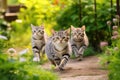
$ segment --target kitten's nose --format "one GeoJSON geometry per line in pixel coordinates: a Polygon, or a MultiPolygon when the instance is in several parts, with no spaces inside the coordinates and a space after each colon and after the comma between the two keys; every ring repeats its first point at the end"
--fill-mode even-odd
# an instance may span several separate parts
{"type": "Polygon", "coordinates": [[[62,43],[62,39],[61,38],[60,43],[62,43]]]}
{"type": "Polygon", "coordinates": [[[78,37],[80,35],[77,35],[77,39],[78,37]]]}
{"type": "Polygon", "coordinates": [[[35,32],[34,35],[37,35],[35,32]]]}

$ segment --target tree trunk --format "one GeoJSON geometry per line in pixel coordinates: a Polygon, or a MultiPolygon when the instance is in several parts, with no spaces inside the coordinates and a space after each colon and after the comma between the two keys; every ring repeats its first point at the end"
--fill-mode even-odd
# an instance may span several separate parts
{"type": "Polygon", "coordinates": [[[79,14],[80,24],[82,24],[82,21],[81,23],[82,19],[82,11],[81,0],[79,0],[79,14]]]}
{"type": "Polygon", "coordinates": [[[119,15],[120,17],[120,0],[116,0],[117,7],[116,5],[117,9],[117,15],[119,15]]]}

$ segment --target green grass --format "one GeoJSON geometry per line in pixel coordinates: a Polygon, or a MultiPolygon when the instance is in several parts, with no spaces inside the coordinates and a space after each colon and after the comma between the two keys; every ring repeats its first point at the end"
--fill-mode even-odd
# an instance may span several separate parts
{"type": "Polygon", "coordinates": [[[1,80],[59,80],[58,76],[54,73],[50,71],[46,70],[45,70],[37,64],[29,61],[25,62],[11,61],[13,62],[8,61],[8,56],[5,54],[0,53],[0,76],[1,80]]]}

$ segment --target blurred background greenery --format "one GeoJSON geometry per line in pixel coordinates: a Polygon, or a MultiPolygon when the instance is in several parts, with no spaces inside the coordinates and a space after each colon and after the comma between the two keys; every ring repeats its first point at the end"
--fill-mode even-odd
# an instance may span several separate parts
{"type": "MultiPolygon", "coordinates": [[[[70,28],[70,24],[76,27],[80,27],[83,25],[87,26],[86,27],[86,32],[88,36],[90,44],[88,48],[85,52],[84,56],[88,56],[96,54],[99,52],[103,51],[100,46],[100,42],[104,41],[108,42],[108,46],[111,46],[113,49],[113,41],[111,40],[112,32],[112,27],[114,24],[112,21],[115,16],[116,15],[120,15],[120,12],[118,12],[118,9],[120,9],[120,5],[117,4],[120,3],[120,1],[118,0],[0,0],[0,5],[1,3],[0,10],[0,51],[1,55],[0,59],[4,61],[4,59],[2,59],[5,55],[2,53],[9,53],[7,52],[9,48],[14,48],[17,54],[18,53],[24,49],[29,49],[29,52],[25,52],[30,56],[23,56],[28,58],[28,62],[31,61],[32,57],[31,42],[31,29],[30,24],[39,25],[44,24],[45,26],[45,30],[48,35],[51,35],[51,30],[53,29],[58,30],[62,30],[70,28]],[[110,21],[109,26],[106,25],[107,21],[110,21]],[[3,6],[1,5],[4,4],[3,6]]],[[[107,60],[103,58],[103,63],[109,59],[107,57],[107,60]]],[[[31,75],[33,75],[26,72],[26,76],[31,75]]],[[[12,63],[7,62],[6,61],[5,65],[10,64],[12,63]]],[[[14,73],[15,71],[13,70],[17,70],[15,64],[15,69],[12,69],[14,73]]],[[[118,20],[118,25],[117,25],[119,28],[119,17],[118,20]]],[[[4,68],[4,66],[1,66],[0,69],[4,68]]],[[[18,68],[19,66],[19,62],[17,66],[18,68]]],[[[1,61],[0,65],[3,64],[1,61]]],[[[18,58],[17,61],[20,57],[16,57],[18,58]]],[[[11,69],[11,66],[8,67],[11,69]]],[[[3,71],[1,70],[0,74],[3,71]]],[[[7,79],[2,79],[5,80],[9,80],[7,79]]],[[[6,71],[6,73],[4,75],[8,73],[6,71]]],[[[110,80],[114,80],[116,79],[112,79],[110,80]]],[[[37,78],[36,75],[34,76],[37,78]]],[[[35,79],[38,80],[40,80],[39,79],[35,79]]],[[[112,66],[114,65],[113,63],[112,66]]]]}
{"type": "Polygon", "coordinates": [[[86,25],[86,31],[89,38],[90,44],[91,49],[93,49],[97,51],[100,51],[100,49],[99,45],[100,41],[104,41],[105,40],[111,43],[109,38],[111,33],[111,29],[110,31],[109,28],[106,23],[107,21],[112,19],[116,14],[116,0],[103,0],[98,1],[90,0],[85,1],[79,0],[65,0],[67,1],[61,0],[43,0],[45,1],[39,0],[7,0],[7,5],[8,7],[4,13],[4,17],[8,22],[9,26],[6,25],[7,32],[5,31],[4,30],[4,34],[6,33],[7,37],[9,37],[9,43],[10,43],[8,47],[22,47],[31,48],[31,29],[30,24],[39,25],[43,24],[45,25],[45,29],[48,35],[52,34],[51,33],[51,29],[59,30],[64,29],[70,28],[70,25],[72,25],[76,27],[81,27],[82,25],[86,25]],[[12,13],[16,13],[12,16],[14,17],[8,15],[12,15],[12,13]],[[15,19],[11,19],[11,17],[13,18],[15,19]]]}

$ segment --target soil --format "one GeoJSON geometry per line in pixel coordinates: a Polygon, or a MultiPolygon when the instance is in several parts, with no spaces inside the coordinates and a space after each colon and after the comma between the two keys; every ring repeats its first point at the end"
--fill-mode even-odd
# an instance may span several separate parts
{"type": "MultiPolygon", "coordinates": [[[[103,68],[102,67],[99,63],[99,58],[96,56],[91,56],[89,57],[83,58],[83,59],[82,61],[78,61],[75,59],[70,59],[66,66],[65,65],[65,69],[64,71],[60,71],[57,69],[52,70],[57,74],[58,74],[58,75],[61,79],[62,80],[108,80],[107,73],[108,75],[108,71],[103,68]]],[[[49,63],[50,62],[46,63],[43,65],[41,66],[46,69],[50,69],[51,64],[49,63]]]]}

